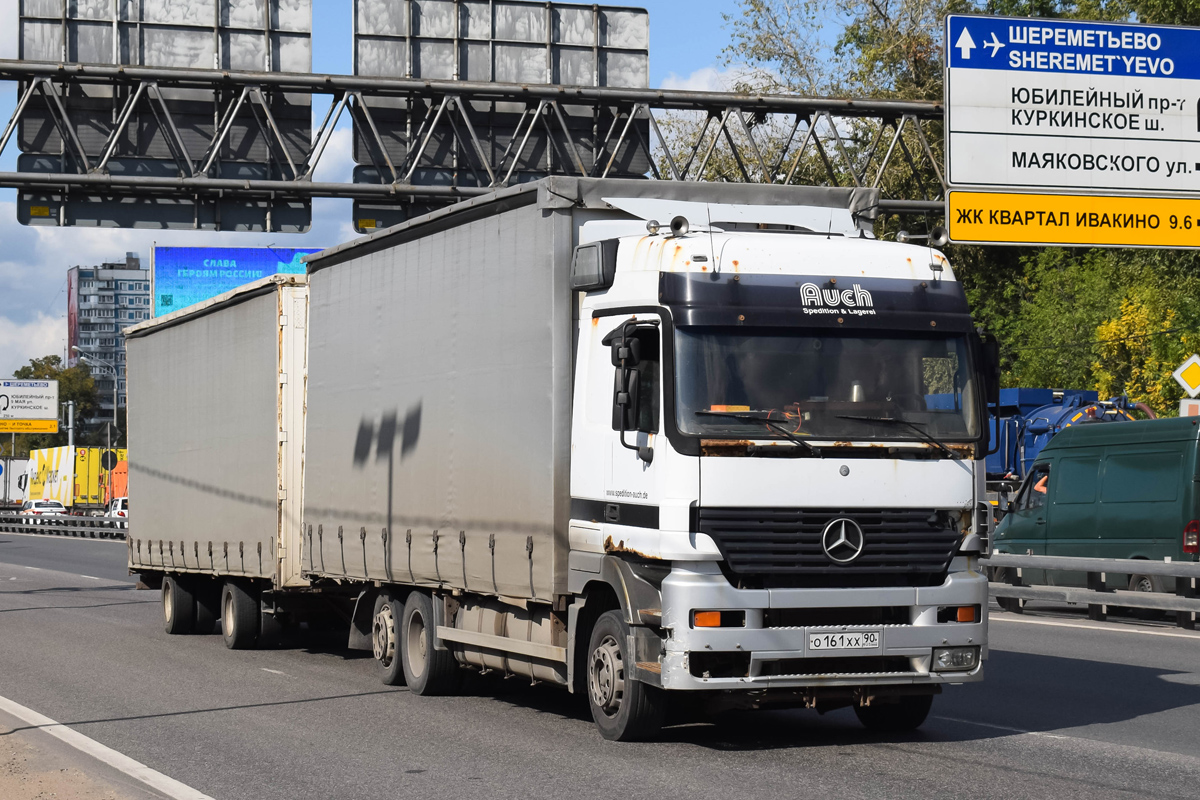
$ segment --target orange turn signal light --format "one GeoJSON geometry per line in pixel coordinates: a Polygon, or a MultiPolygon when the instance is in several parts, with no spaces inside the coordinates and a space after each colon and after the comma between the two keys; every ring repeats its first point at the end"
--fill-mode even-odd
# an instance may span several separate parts
{"type": "Polygon", "coordinates": [[[746,612],[742,610],[730,610],[720,611],[712,610],[700,611],[692,611],[692,627],[697,628],[742,627],[746,626],[746,612]]]}
{"type": "Polygon", "coordinates": [[[975,606],[965,606],[957,608],[957,622],[975,622],[975,606]]]}

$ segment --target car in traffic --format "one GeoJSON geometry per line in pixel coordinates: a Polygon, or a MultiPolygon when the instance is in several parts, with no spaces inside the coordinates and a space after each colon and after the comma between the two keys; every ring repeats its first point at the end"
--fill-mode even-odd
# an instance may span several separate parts
{"type": "MultiPolygon", "coordinates": [[[[1136,420],[1118,425],[1089,424],[1073,426],[1058,434],[1041,452],[1029,472],[1014,503],[994,533],[995,553],[1161,561],[1194,562],[1200,559],[1200,418],[1136,420]]],[[[1175,591],[1172,579],[1157,576],[1105,574],[1107,588],[1163,592],[1175,591]]],[[[1069,586],[1086,586],[1085,574],[1024,569],[1024,582],[1069,586]]]]}
{"type": "MultiPolygon", "coordinates": [[[[19,512],[20,515],[42,518],[54,518],[67,516],[68,512],[65,506],[60,502],[51,500],[28,500],[23,503],[19,512]]],[[[35,524],[43,524],[50,523],[49,519],[39,519],[31,521],[35,524]]]]}
{"type": "Polygon", "coordinates": [[[67,516],[67,510],[63,504],[57,501],[39,500],[25,501],[22,505],[20,515],[39,516],[67,516]]]}
{"type": "Polygon", "coordinates": [[[108,518],[122,518],[127,519],[129,515],[129,497],[119,497],[110,501],[105,511],[104,516],[108,518]]]}

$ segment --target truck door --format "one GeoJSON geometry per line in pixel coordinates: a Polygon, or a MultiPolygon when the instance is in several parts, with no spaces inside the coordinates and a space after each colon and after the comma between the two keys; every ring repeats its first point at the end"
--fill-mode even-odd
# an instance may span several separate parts
{"type": "Polygon", "coordinates": [[[574,409],[571,478],[571,548],[596,552],[625,548],[636,549],[638,540],[649,534],[657,539],[659,499],[653,449],[661,420],[661,339],[658,316],[604,316],[585,323],[581,332],[574,409]],[[623,340],[627,357],[623,366],[617,355],[623,340]]]}
{"type": "Polygon", "coordinates": [[[653,451],[653,440],[658,431],[661,403],[661,365],[659,319],[639,319],[635,325],[625,320],[604,338],[612,355],[612,408],[609,441],[609,475],[605,495],[618,506],[615,519],[606,505],[606,522],[614,524],[612,534],[616,543],[636,539],[639,531],[658,532],[658,497],[653,451]],[[613,345],[619,345],[622,338],[637,351],[635,364],[618,365],[613,345]],[[621,395],[627,395],[627,403],[622,410],[621,395]]]}

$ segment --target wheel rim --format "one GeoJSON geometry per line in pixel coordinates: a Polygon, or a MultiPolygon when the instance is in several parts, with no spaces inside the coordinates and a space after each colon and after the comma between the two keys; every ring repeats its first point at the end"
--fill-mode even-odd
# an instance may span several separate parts
{"type": "Polygon", "coordinates": [[[384,668],[391,667],[394,659],[396,642],[395,629],[395,620],[390,603],[385,603],[375,618],[373,626],[373,634],[372,638],[374,655],[384,668]]]}
{"type": "Polygon", "coordinates": [[[233,600],[232,593],[226,592],[222,606],[222,626],[224,634],[227,638],[233,638],[235,631],[235,624],[233,614],[233,600]]]}
{"type": "Polygon", "coordinates": [[[165,620],[169,624],[173,619],[173,594],[171,590],[171,584],[169,580],[164,582],[162,592],[162,596],[165,620]]]}
{"type": "Polygon", "coordinates": [[[424,674],[427,657],[426,628],[421,611],[414,610],[409,616],[406,634],[406,646],[408,667],[412,676],[417,679],[424,674]]]}
{"type": "Polygon", "coordinates": [[[1145,576],[1138,576],[1134,586],[1134,591],[1145,592],[1153,592],[1153,584],[1149,577],[1145,576]]]}
{"type": "Polygon", "coordinates": [[[607,634],[593,652],[590,660],[588,673],[589,689],[594,706],[610,717],[616,715],[619,711],[624,692],[624,671],[622,655],[616,638],[607,634]]]}

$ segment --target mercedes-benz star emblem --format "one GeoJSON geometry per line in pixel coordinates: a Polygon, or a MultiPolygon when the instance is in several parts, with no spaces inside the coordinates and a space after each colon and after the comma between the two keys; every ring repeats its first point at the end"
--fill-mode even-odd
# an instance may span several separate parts
{"type": "Polygon", "coordinates": [[[838,563],[850,563],[860,556],[864,548],[865,540],[861,527],[852,519],[841,517],[832,520],[826,525],[822,533],[821,542],[823,550],[829,559],[838,563]]]}

